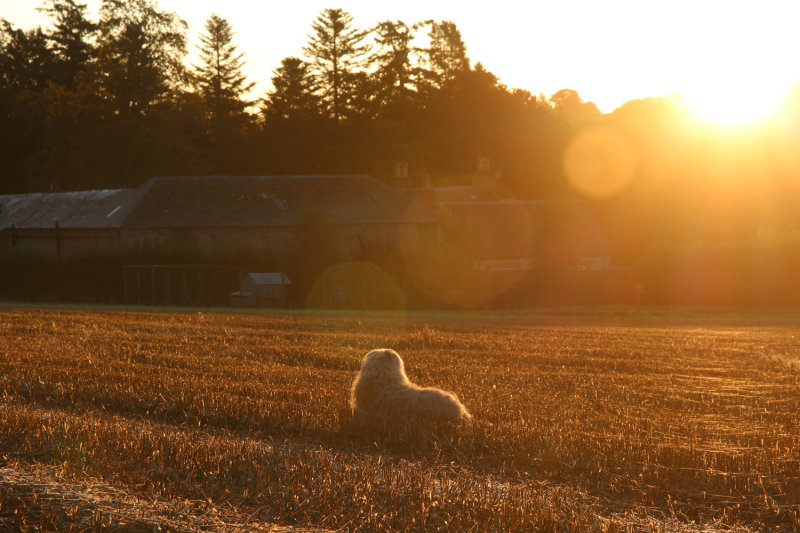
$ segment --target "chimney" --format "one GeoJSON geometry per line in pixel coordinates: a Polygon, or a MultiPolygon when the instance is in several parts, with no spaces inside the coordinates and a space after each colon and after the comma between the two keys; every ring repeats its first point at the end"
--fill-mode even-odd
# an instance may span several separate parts
{"type": "Polygon", "coordinates": [[[394,177],[397,179],[404,178],[408,178],[408,163],[404,161],[396,162],[394,168],[394,177]]]}
{"type": "Polygon", "coordinates": [[[411,184],[408,175],[408,163],[404,161],[396,162],[394,166],[394,175],[392,179],[392,186],[399,190],[410,188],[411,184]]]}
{"type": "Polygon", "coordinates": [[[474,199],[479,199],[491,189],[494,183],[498,178],[499,172],[492,173],[491,168],[490,159],[488,158],[482,157],[477,159],[477,173],[473,174],[472,179],[472,186],[471,197],[474,199]]]}
{"type": "Polygon", "coordinates": [[[480,174],[474,174],[472,178],[472,189],[471,193],[472,197],[477,198],[484,194],[491,186],[494,180],[493,176],[490,174],[478,173],[480,174]]]}
{"type": "Polygon", "coordinates": [[[420,186],[418,196],[420,202],[429,207],[436,207],[436,192],[430,185],[430,174],[423,174],[421,177],[420,186]]]}

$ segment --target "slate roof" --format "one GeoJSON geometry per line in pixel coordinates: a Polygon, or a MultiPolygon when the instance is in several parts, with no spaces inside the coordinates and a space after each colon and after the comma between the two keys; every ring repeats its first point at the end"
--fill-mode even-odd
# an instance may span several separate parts
{"type": "Polygon", "coordinates": [[[250,273],[245,277],[251,279],[255,285],[265,285],[269,286],[278,285],[291,285],[292,283],[286,274],[279,272],[269,272],[265,273],[250,273]]]}
{"type": "Polygon", "coordinates": [[[54,228],[56,220],[61,228],[108,228],[119,227],[135,206],[140,192],[136,189],[116,189],[114,190],[98,190],[74,192],[21,194],[15,195],[0,195],[0,229],[10,228],[12,225],[18,228],[54,228]]]}
{"type": "Polygon", "coordinates": [[[127,227],[238,227],[276,225],[292,225],[302,223],[310,215],[323,215],[327,222],[337,224],[359,224],[405,222],[436,222],[436,213],[418,202],[410,200],[400,193],[372,177],[364,175],[331,176],[319,175],[300,176],[198,177],[155,178],[145,185],[147,190],[139,204],[123,224],[127,227]]]}
{"type": "Polygon", "coordinates": [[[238,227],[300,224],[310,216],[322,216],[327,222],[337,224],[364,224],[404,222],[436,223],[436,212],[415,200],[411,200],[373,177],[362,175],[329,176],[316,175],[312,176],[270,176],[156,177],[136,189],[101,190],[60,193],[44,193],[0,196],[0,228],[52,228],[57,220],[62,228],[165,228],[238,227]]]}

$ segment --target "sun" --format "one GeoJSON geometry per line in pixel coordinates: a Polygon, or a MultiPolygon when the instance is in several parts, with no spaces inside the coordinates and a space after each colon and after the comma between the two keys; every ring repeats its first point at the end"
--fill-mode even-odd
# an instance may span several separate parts
{"type": "Polygon", "coordinates": [[[735,76],[721,77],[712,80],[706,79],[692,87],[683,91],[682,98],[687,110],[700,121],[725,128],[736,129],[752,127],[771,120],[779,112],[791,89],[791,80],[759,73],[742,73],[735,76]]]}

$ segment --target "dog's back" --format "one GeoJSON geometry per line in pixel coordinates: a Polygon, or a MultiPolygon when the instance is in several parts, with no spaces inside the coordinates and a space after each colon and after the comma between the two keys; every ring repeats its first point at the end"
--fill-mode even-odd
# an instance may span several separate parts
{"type": "Polygon", "coordinates": [[[403,419],[420,418],[455,420],[471,420],[471,416],[455,394],[435,388],[422,388],[410,382],[405,374],[403,361],[395,351],[390,349],[378,349],[370,352],[365,356],[361,369],[354,381],[351,390],[351,408],[355,412],[386,417],[394,417],[403,419]]]}

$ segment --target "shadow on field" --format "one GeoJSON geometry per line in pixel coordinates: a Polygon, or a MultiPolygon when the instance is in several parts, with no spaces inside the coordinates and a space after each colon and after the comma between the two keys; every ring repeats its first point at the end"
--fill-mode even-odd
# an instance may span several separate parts
{"type": "Polygon", "coordinates": [[[337,435],[343,439],[356,443],[379,446],[395,453],[427,454],[440,455],[444,453],[462,454],[471,446],[472,424],[442,420],[416,418],[416,419],[395,420],[357,413],[352,413],[350,409],[341,409],[339,415],[339,430],[337,435]]]}

